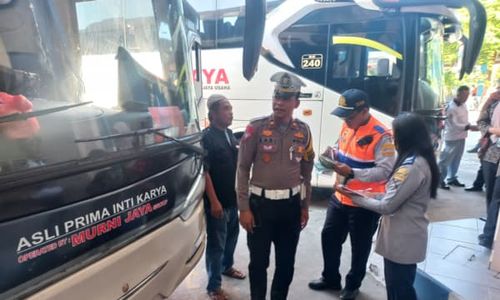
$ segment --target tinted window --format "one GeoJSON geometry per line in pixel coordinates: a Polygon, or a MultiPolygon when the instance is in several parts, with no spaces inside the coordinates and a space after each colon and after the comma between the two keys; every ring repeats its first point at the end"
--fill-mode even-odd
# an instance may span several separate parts
{"type": "Polygon", "coordinates": [[[215,48],[216,44],[216,19],[217,21],[216,11],[217,5],[216,0],[185,0],[199,14],[199,32],[201,37],[202,43],[202,48],[206,49],[210,49],[215,48]]]}
{"type": "Polygon", "coordinates": [[[403,64],[403,53],[402,28],[400,20],[380,20],[357,23],[337,24],[330,25],[330,32],[329,43],[330,47],[327,77],[327,84],[329,88],[339,92],[352,88],[364,89],[370,96],[372,107],[394,116],[399,112],[401,95],[400,86],[400,81],[403,64]]]}
{"type": "MultiPolygon", "coordinates": [[[[200,16],[200,30],[202,41],[202,49],[225,48],[233,48],[242,47],[243,43],[245,16],[245,0],[185,0],[199,12],[200,16]]],[[[267,0],[267,11],[269,12],[285,0],[267,0]]]]}
{"type": "Polygon", "coordinates": [[[217,29],[217,48],[229,48],[242,47],[243,41],[245,18],[244,13],[245,0],[217,0],[217,9],[218,11],[216,23],[217,29]]]}
{"type": "Polygon", "coordinates": [[[324,85],[325,81],[326,60],[328,45],[328,25],[297,25],[289,28],[279,34],[279,40],[282,46],[285,50],[295,69],[298,74],[318,83],[324,85]]]}

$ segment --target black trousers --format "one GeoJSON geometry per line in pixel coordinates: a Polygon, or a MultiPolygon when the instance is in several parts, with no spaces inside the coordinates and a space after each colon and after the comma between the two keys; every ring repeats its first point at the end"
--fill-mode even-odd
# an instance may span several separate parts
{"type": "Polygon", "coordinates": [[[283,300],[287,298],[289,286],[293,279],[295,256],[300,233],[300,218],[301,214],[300,201],[300,193],[286,200],[272,200],[252,195],[250,198],[250,207],[255,219],[256,226],[253,233],[247,233],[247,239],[248,247],[250,252],[249,275],[251,295],[252,300],[266,300],[267,278],[267,269],[269,265],[270,247],[272,242],[274,244],[275,256],[275,271],[272,283],[271,292],[271,300],[283,300]]]}
{"type": "Polygon", "coordinates": [[[473,183],[473,187],[476,188],[482,188],[485,183],[483,168],[483,164],[481,160],[479,169],[478,169],[476,177],[473,183]]]}
{"type": "Polygon", "coordinates": [[[335,285],[340,285],[341,281],[341,276],[339,270],[341,260],[342,246],[346,239],[348,234],[350,235],[352,256],[351,261],[351,268],[346,277],[345,289],[354,290],[359,288],[366,273],[366,264],[370,253],[372,242],[372,237],[376,230],[379,218],[379,214],[363,208],[344,205],[333,195],[330,199],[326,218],[322,233],[322,248],[324,263],[324,267],[322,276],[326,282],[335,285]]]}
{"type": "Polygon", "coordinates": [[[416,292],[413,286],[415,280],[416,272],[416,264],[400,264],[389,260],[384,257],[384,272],[386,285],[387,297],[388,300],[417,300],[416,292]]]}

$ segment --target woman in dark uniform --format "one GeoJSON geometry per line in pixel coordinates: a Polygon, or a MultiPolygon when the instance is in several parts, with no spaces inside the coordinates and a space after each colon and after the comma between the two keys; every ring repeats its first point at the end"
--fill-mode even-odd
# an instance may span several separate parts
{"type": "Polygon", "coordinates": [[[398,153],[397,160],[386,187],[386,193],[379,195],[364,195],[354,194],[341,186],[337,186],[337,190],[352,197],[354,203],[360,206],[382,214],[375,252],[384,257],[385,276],[387,295],[388,300],[410,300],[417,299],[413,285],[416,273],[416,264],[425,259],[427,244],[427,227],[429,222],[425,215],[430,199],[436,197],[437,189],[439,182],[439,171],[436,161],[429,133],[423,120],[415,114],[405,114],[395,119],[393,124],[395,143],[398,153]]]}

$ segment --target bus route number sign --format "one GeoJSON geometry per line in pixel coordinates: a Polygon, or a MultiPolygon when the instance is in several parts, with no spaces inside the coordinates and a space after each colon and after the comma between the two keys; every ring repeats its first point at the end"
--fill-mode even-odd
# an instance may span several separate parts
{"type": "Polygon", "coordinates": [[[321,54],[305,54],[301,56],[301,68],[304,69],[321,69],[323,65],[323,55],[321,54]]]}

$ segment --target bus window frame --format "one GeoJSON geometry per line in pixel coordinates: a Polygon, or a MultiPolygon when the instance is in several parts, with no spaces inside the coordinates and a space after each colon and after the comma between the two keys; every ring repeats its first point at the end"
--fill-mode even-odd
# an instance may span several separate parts
{"type": "Polygon", "coordinates": [[[400,28],[399,32],[393,30],[389,32],[398,34],[397,39],[399,49],[394,49],[373,38],[373,34],[380,34],[376,31],[364,31],[360,30],[356,32],[352,31],[340,32],[343,34],[336,34],[337,29],[336,26],[349,25],[353,23],[330,23],[330,28],[329,49],[328,53],[326,87],[335,91],[341,93],[348,88],[358,88],[366,91],[372,98],[372,108],[391,116],[395,116],[400,112],[404,102],[403,93],[405,85],[404,80],[404,64],[408,61],[405,50],[406,39],[404,33],[404,23],[401,16],[396,16],[389,18],[385,17],[367,20],[366,24],[377,22],[381,24],[391,22],[397,24],[400,28]],[[374,76],[368,75],[368,55],[370,49],[387,50],[395,54],[396,62],[396,66],[401,69],[398,75],[394,72],[388,76],[374,76]],[[350,51],[358,47],[359,51],[355,60],[358,74],[351,74],[345,77],[332,77],[334,73],[332,69],[336,50],[345,46],[352,47],[350,51]],[[390,86],[397,89],[396,91],[391,93],[391,105],[382,105],[386,100],[379,101],[380,105],[377,105],[373,99],[377,99],[370,87],[377,86],[380,81],[387,82],[386,88],[390,86]],[[357,38],[349,43],[344,43],[334,44],[334,38],[342,36],[357,38]],[[375,49],[369,46],[375,44],[375,49]],[[398,82],[395,84],[389,84],[392,82],[398,82]],[[339,83],[334,84],[335,80],[339,83]],[[373,81],[369,86],[366,85],[373,81]],[[360,37],[363,33],[364,37],[360,37]]]}

